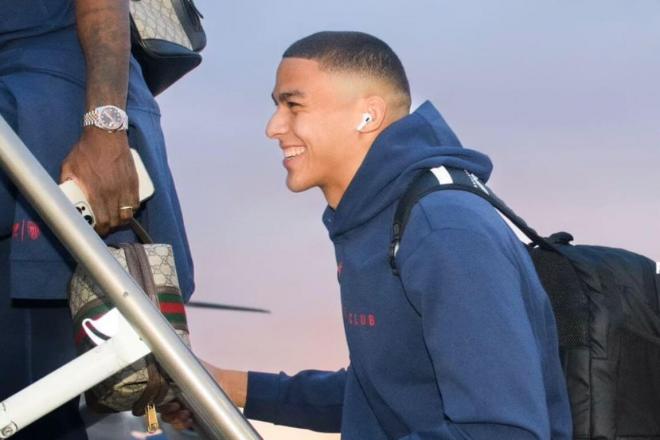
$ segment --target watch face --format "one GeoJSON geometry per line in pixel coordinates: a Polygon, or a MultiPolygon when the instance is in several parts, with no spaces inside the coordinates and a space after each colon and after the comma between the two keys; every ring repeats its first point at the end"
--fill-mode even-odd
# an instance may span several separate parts
{"type": "Polygon", "coordinates": [[[123,126],[123,119],[122,115],[118,109],[110,106],[106,106],[99,109],[98,116],[98,120],[104,129],[111,130],[116,130],[123,126]]]}

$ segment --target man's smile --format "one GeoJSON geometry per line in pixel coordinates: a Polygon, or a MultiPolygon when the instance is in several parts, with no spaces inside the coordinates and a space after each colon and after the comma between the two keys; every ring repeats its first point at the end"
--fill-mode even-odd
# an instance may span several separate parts
{"type": "Polygon", "coordinates": [[[306,148],[302,146],[296,146],[292,147],[289,147],[283,148],[283,152],[285,160],[288,160],[301,155],[306,152],[306,148]]]}

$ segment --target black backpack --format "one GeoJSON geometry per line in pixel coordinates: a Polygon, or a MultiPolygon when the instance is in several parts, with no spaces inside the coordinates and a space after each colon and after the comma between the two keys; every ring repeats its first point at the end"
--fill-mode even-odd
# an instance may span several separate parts
{"type": "Polygon", "coordinates": [[[470,192],[486,200],[507,218],[532,241],[527,247],[542,283],[550,298],[556,319],[562,366],[567,382],[573,419],[575,439],[621,440],[660,440],[660,264],[645,257],[625,250],[597,246],[571,245],[572,236],[564,231],[545,238],[541,237],[508,207],[474,175],[464,170],[441,167],[434,172],[424,170],[413,182],[398,203],[393,225],[393,235],[390,247],[390,262],[393,272],[398,275],[395,258],[411,210],[420,199],[429,193],[442,190],[458,190],[470,192]]]}

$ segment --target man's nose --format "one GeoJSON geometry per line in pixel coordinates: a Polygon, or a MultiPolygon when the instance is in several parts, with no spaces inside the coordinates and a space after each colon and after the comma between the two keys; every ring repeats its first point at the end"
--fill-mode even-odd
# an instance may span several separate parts
{"type": "Polygon", "coordinates": [[[280,136],[286,133],[288,129],[288,125],[287,118],[278,110],[276,110],[268,122],[266,128],[266,136],[271,139],[275,139],[280,136]]]}

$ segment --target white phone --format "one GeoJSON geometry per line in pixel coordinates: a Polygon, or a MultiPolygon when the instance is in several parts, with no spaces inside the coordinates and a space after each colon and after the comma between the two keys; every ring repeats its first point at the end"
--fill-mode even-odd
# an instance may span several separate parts
{"type": "MultiPolygon", "coordinates": [[[[59,185],[61,189],[67,197],[72,203],[88,223],[93,227],[96,223],[95,217],[90,204],[87,200],[84,193],[74,180],[68,180],[59,185]]],[[[138,183],[139,201],[142,202],[152,196],[154,192],[154,186],[142,161],[137,151],[130,148],[138,177],[138,183]]]]}

